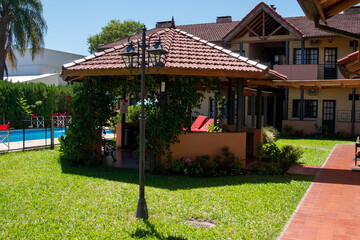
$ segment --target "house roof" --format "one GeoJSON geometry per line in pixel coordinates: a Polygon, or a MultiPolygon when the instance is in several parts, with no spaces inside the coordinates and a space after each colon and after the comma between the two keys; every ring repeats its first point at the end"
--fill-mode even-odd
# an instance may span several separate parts
{"type": "MultiPolygon", "coordinates": [[[[261,2],[240,21],[234,21],[226,23],[206,23],[200,24],[180,25],[176,27],[181,30],[194,35],[211,42],[218,42],[227,41],[237,34],[255,15],[261,11],[264,11],[296,36],[301,37],[322,37],[335,36],[335,34],[326,32],[315,28],[314,23],[305,16],[289,17],[282,18],[274,9],[263,2],[261,2]]],[[[346,31],[360,34],[360,13],[350,13],[346,14],[339,14],[334,16],[328,20],[329,26],[346,31]]],[[[114,42],[97,47],[100,52],[101,51],[126,43],[128,39],[124,38],[114,42]]],[[[154,28],[147,31],[147,35],[150,35],[166,28],[154,28]]],[[[141,37],[141,33],[134,35],[139,38],[141,37]]],[[[135,37],[131,37],[131,40],[135,40],[135,37]]]]}
{"type": "Polygon", "coordinates": [[[263,2],[261,2],[256,6],[230,31],[226,34],[223,38],[226,42],[232,39],[240,31],[244,28],[246,28],[247,24],[253,20],[260,12],[264,12],[271,16],[273,19],[279,23],[289,31],[293,33],[294,35],[299,37],[302,36],[302,31],[288,21],[277,13],[274,9],[263,2]]]}
{"type": "Polygon", "coordinates": [[[327,19],[355,5],[360,2],[360,0],[320,0],[322,1],[314,0],[298,0],[298,2],[306,15],[309,19],[314,21],[316,18],[320,19],[325,23],[327,23],[327,19]]]}
{"type": "MultiPolygon", "coordinates": [[[[202,76],[230,77],[256,79],[286,79],[286,76],[278,73],[261,64],[239,55],[193,35],[178,29],[165,29],[158,32],[164,46],[168,53],[162,60],[164,66],[160,68],[153,67],[150,60],[149,74],[187,75],[202,76]]],[[[85,76],[124,75],[139,75],[140,71],[135,70],[131,73],[125,66],[120,54],[126,46],[126,44],[122,44],[117,46],[95,54],[72,62],[64,65],[62,74],[63,80],[70,80],[78,77],[85,76]]],[[[135,47],[137,47],[137,43],[134,43],[135,47]]]]}
{"type": "MultiPolygon", "coordinates": [[[[328,25],[334,28],[354,33],[360,33],[360,13],[349,13],[345,14],[338,14],[327,20],[328,25]]],[[[313,22],[303,15],[299,17],[291,17],[285,18],[288,22],[297,27],[301,32],[303,37],[318,37],[335,36],[335,33],[330,33],[316,29],[313,22]]]]}
{"type": "MultiPolygon", "coordinates": [[[[175,27],[181,30],[212,42],[222,41],[222,37],[232,29],[240,21],[234,21],[226,23],[206,23],[200,24],[180,25],[175,27]]],[[[100,46],[97,49],[101,51],[127,42],[127,37],[114,42],[100,46]]],[[[155,28],[147,30],[146,34],[149,35],[165,29],[166,28],[155,28]]],[[[141,38],[141,33],[135,35],[136,37],[141,38]]],[[[131,40],[135,39],[135,37],[132,37],[131,40]]]]}
{"type": "Polygon", "coordinates": [[[359,51],[357,51],[343,58],[338,60],[338,62],[339,68],[342,74],[347,78],[360,78],[360,66],[359,55],[359,51]]]}

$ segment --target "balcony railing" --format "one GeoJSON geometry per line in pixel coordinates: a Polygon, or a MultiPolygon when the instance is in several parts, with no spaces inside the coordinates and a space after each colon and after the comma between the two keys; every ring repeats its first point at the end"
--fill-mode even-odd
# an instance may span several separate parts
{"type": "Polygon", "coordinates": [[[344,79],[343,75],[342,75],[338,69],[326,69],[324,64],[304,64],[302,65],[274,65],[273,68],[276,71],[287,76],[289,81],[290,80],[313,80],[334,79],[344,79]],[[326,76],[325,74],[326,71],[326,76]]]}

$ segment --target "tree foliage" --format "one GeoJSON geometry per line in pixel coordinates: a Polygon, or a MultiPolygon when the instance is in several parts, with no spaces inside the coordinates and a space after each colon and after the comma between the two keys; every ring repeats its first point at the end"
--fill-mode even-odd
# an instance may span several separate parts
{"type": "Polygon", "coordinates": [[[136,21],[128,20],[121,22],[121,20],[112,20],[104,27],[102,27],[102,31],[100,33],[90,36],[87,41],[88,41],[88,48],[90,53],[92,53],[96,52],[96,48],[99,46],[113,42],[136,34],[140,32],[141,32],[143,25],[142,23],[136,21]]]}
{"type": "Polygon", "coordinates": [[[0,80],[4,79],[4,75],[7,71],[6,58],[13,69],[17,68],[16,67],[15,49],[23,56],[29,47],[31,50],[31,54],[33,59],[43,46],[44,44],[44,37],[43,35],[47,29],[46,23],[42,15],[43,7],[40,0],[0,0],[0,75],[0,80]]]}
{"type": "MultiPolygon", "coordinates": [[[[50,118],[52,113],[57,112],[65,112],[70,109],[71,105],[70,100],[66,97],[73,96],[73,87],[69,85],[49,86],[42,83],[14,83],[7,81],[0,81],[0,111],[1,119],[4,113],[7,121],[23,120],[27,120],[30,118],[30,114],[35,113],[46,118],[50,118]]],[[[16,127],[16,122],[12,123],[12,127],[16,127]]]]}

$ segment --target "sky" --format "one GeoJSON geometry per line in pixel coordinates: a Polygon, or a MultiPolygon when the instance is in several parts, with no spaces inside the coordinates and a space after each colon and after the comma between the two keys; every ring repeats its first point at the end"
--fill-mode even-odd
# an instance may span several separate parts
{"type": "MultiPolygon", "coordinates": [[[[215,22],[217,16],[232,16],[233,21],[239,21],[257,5],[261,1],[245,0],[225,0],[221,1],[207,0],[180,0],[176,1],[164,0],[139,0],[135,1],[111,0],[42,0],[43,6],[43,14],[48,26],[47,32],[45,35],[45,48],[72,53],[84,55],[89,55],[87,41],[88,37],[101,32],[101,28],[107,25],[109,21],[113,19],[128,20],[134,20],[145,24],[148,29],[154,28],[157,22],[166,21],[170,21],[173,15],[175,20],[175,25],[180,25],[204,23],[215,22]]],[[[270,0],[264,2],[270,5],[275,5],[279,14],[284,17],[297,16],[303,16],[304,14],[301,8],[296,0],[270,0]]]]}

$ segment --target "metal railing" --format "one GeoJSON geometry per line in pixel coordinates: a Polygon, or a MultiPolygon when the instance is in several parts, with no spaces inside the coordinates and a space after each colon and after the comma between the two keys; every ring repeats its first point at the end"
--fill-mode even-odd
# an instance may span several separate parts
{"type": "MultiPolygon", "coordinates": [[[[5,148],[4,144],[0,144],[0,153],[11,151],[24,151],[29,149],[48,148],[52,148],[58,143],[57,138],[60,136],[64,136],[68,123],[69,119],[68,118],[60,119],[52,118],[54,119],[41,119],[37,122],[34,122],[34,119],[28,120],[23,120],[1,121],[1,124],[8,123],[10,124],[9,137],[10,138],[6,141],[9,142],[9,149],[5,148]]],[[[1,131],[0,134],[4,134],[1,131]]]]}

